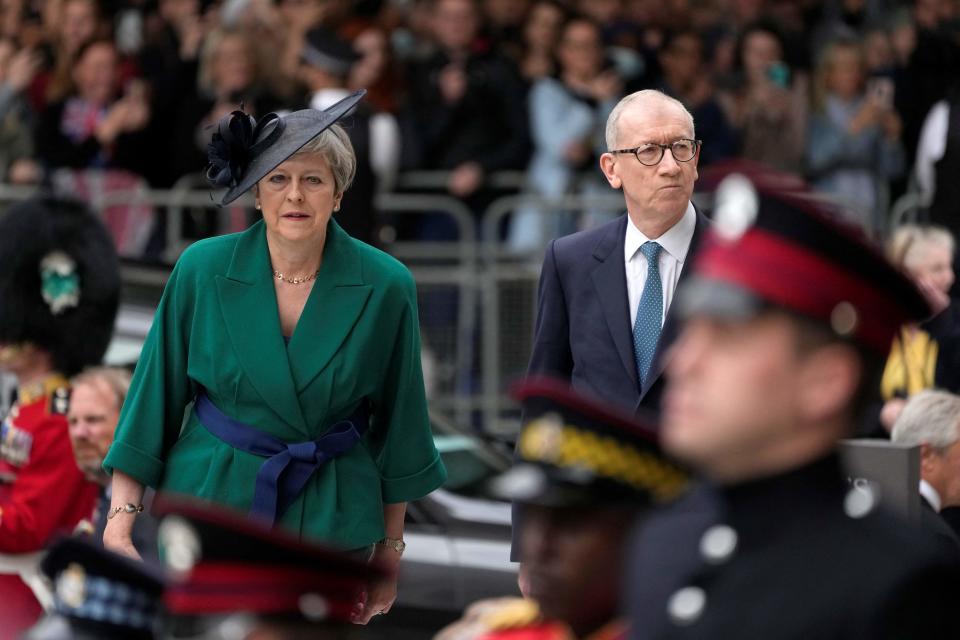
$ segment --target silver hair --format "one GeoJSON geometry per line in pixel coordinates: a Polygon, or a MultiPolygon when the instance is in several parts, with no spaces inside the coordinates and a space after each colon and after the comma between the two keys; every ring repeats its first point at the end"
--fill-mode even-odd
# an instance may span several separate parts
{"type": "Polygon", "coordinates": [[[933,244],[943,246],[952,256],[955,249],[955,241],[950,231],[942,226],[930,225],[904,224],[895,229],[888,243],[887,252],[889,257],[894,263],[910,269],[918,260],[922,260],[923,253],[929,245],[933,244]]]}
{"type": "Polygon", "coordinates": [[[354,149],[347,133],[340,125],[335,123],[310,141],[295,153],[293,157],[308,155],[321,155],[327,162],[333,175],[336,195],[340,196],[349,188],[355,176],[357,162],[354,149]]]}
{"type": "Polygon", "coordinates": [[[960,396],[940,390],[924,390],[910,397],[893,426],[890,439],[896,443],[915,445],[925,444],[939,451],[945,450],[960,439],[960,396]]]}
{"type": "Polygon", "coordinates": [[[621,99],[608,116],[605,132],[605,139],[608,151],[616,149],[618,142],[618,123],[623,112],[630,106],[637,102],[636,106],[643,106],[651,109],[665,106],[674,107],[680,110],[688,120],[691,138],[696,138],[693,116],[681,102],[657,90],[647,89],[630,94],[621,99]]]}
{"type": "Polygon", "coordinates": [[[130,372],[123,368],[115,367],[99,366],[85,369],[70,380],[73,387],[83,384],[95,385],[98,381],[104,383],[115,396],[117,409],[122,407],[130,387],[132,377],[130,372]]]}

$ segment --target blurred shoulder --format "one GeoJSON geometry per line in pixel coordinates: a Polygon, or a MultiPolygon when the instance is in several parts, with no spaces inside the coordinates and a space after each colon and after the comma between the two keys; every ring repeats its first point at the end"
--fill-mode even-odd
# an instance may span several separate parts
{"type": "Polygon", "coordinates": [[[385,252],[361,241],[351,238],[350,240],[359,256],[362,264],[362,275],[364,282],[375,287],[383,287],[389,290],[415,296],[416,290],[414,277],[408,268],[396,258],[385,252]]]}

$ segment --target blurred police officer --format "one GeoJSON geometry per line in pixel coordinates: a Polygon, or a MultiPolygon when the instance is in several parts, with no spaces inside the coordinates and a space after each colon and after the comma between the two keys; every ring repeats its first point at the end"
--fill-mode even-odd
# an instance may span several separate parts
{"type": "Polygon", "coordinates": [[[636,517],[650,506],[673,499],[687,489],[688,474],[661,455],[653,426],[628,413],[616,413],[603,404],[572,390],[567,382],[536,377],[522,384],[514,394],[522,402],[526,419],[518,443],[518,464],[494,482],[494,493],[524,505],[524,515],[518,539],[528,571],[530,600],[508,599],[474,604],[461,622],[443,631],[436,640],[504,640],[523,637],[532,640],[610,640],[626,637],[626,623],[617,615],[626,537],[636,517]]]}
{"type": "Polygon", "coordinates": [[[154,514],[162,518],[159,529],[159,543],[171,580],[164,593],[164,604],[168,614],[167,637],[180,639],[229,640],[342,640],[356,637],[358,627],[350,622],[358,612],[360,599],[368,582],[383,575],[384,570],[353,554],[346,554],[313,544],[305,544],[282,532],[250,520],[245,515],[199,502],[184,502],[159,495],[154,504],[154,514]]]}
{"type": "Polygon", "coordinates": [[[670,360],[662,436],[665,450],[701,471],[710,483],[647,522],[635,544],[627,606],[632,618],[632,638],[843,639],[960,638],[955,608],[960,591],[956,569],[940,557],[922,531],[885,514],[870,491],[848,491],[836,452],[837,442],[853,432],[858,412],[876,388],[882,360],[899,326],[922,319],[930,312],[920,293],[876,251],[826,218],[827,208],[799,190],[774,190],[775,175],[729,176],[717,189],[716,228],[694,267],[693,280],[678,302],[688,321],[670,360]]]}

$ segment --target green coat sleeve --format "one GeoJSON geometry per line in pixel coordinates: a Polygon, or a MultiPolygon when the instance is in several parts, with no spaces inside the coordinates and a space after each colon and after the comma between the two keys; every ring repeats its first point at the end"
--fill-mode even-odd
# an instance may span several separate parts
{"type": "Polygon", "coordinates": [[[383,501],[388,504],[414,500],[424,496],[443,484],[446,479],[446,471],[433,440],[428,413],[420,356],[420,338],[415,284],[408,271],[399,291],[398,304],[403,305],[380,396],[375,404],[373,422],[377,451],[376,462],[380,472],[383,501]]]}
{"type": "Polygon", "coordinates": [[[190,293],[184,282],[186,252],[172,272],[166,286],[137,364],[129,392],[122,409],[114,441],[103,463],[104,469],[111,474],[116,468],[146,485],[156,488],[161,478],[166,453],[179,436],[185,409],[193,394],[190,380],[187,374],[188,336],[186,330],[191,326],[190,293]]]}

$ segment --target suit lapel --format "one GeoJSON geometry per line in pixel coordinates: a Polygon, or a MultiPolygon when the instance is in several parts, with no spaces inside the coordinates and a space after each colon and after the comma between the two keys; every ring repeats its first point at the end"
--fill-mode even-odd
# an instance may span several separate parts
{"type": "Polygon", "coordinates": [[[263,223],[259,222],[240,235],[227,274],[216,278],[218,297],[228,335],[241,366],[251,383],[266,403],[288,424],[305,432],[306,427],[293,382],[280,327],[274,284],[270,274],[269,256],[263,223]]]}
{"type": "Polygon", "coordinates": [[[675,312],[677,298],[677,294],[692,271],[692,263],[695,258],[699,245],[710,221],[698,210],[696,210],[697,218],[684,266],[678,279],[677,288],[674,293],[673,300],[664,323],[651,370],[653,374],[644,382],[640,397],[642,402],[643,398],[662,375],[669,361],[671,352],[670,347],[678,335],[680,328],[680,321],[675,312]]]}
{"type": "Polygon", "coordinates": [[[623,365],[635,389],[639,387],[634,354],[634,350],[628,303],[626,275],[623,255],[627,218],[624,214],[620,224],[611,226],[610,231],[598,244],[592,256],[599,262],[591,274],[594,286],[609,330],[623,365]]]}
{"type": "Polygon", "coordinates": [[[327,365],[339,349],[357,322],[372,292],[372,286],[364,283],[361,258],[355,242],[332,220],[329,225],[321,269],[290,342],[289,349],[290,368],[298,391],[302,391],[327,365]]]}

